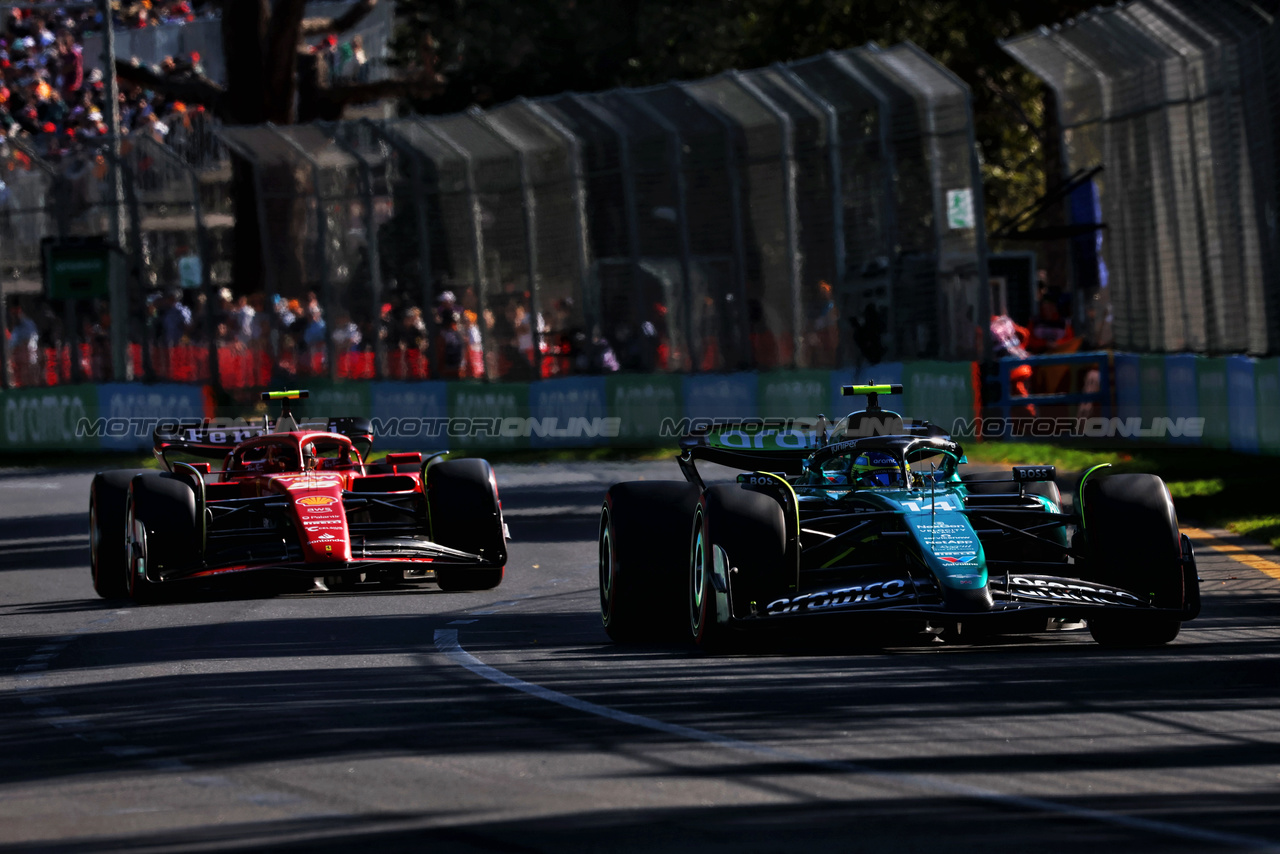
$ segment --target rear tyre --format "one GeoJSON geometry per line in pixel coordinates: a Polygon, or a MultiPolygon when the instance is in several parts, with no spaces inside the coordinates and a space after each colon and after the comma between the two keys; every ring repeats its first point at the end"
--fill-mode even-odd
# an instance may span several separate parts
{"type": "Polygon", "coordinates": [[[102,472],[95,475],[91,485],[89,520],[91,575],[95,591],[104,599],[124,598],[128,595],[127,576],[127,555],[125,541],[126,508],[130,481],[134,476],[148,470],[132,469],[102,472]]]}
{"type": "Polygon", "coordinates": [[[698,488],[685,482],[631,482],[616,484],[607,491],[602,509],[599,538],[599,583],[602,624],[609,637],[617,643],[657,642],[681,637],[687,621],[683,594],[687,565],[688,535],[698,499],[698,488]]]}
{"type": "MultiPolygon", "coordinates": [[[[1183,610],[1186,602],[1181,557],[1181,542],[1174,508],[1163,480],[1150,474],[1122,474],[1086,480],[1083,496],[1084,530],[1089,561],[1087,578],[1126,590],[1148,601],[1154,608],[1183,610]]],[[[1087,621],[1094,640],[1105,646],[1124,647],[1156,646],[1171,642],[1179,633],[1181,621],[1177,615],[1136,611],[1117,611],[1098,614],[1087,621]]]]}
{"type": "Polygon", "coordinates": [[[688,579],[689,631],[695,645],[714,651],[724,649],[732,644],[735,632],[719,620],[718,595],[714,581],[717,556],[722,553],[727,564],[719,567],[728,579],[730,616],[748,614],[752,598],[783,590],[787,584],[785,555],[786,541],[782,506],[771,496],[734,485],[720,485],[705,490],[696,512],[690,546],[690,567],[688,579]]]}
{"type": "Polygon", "coordinates": [[[152,603],[160,599],[160,585],[157,580],[163,571],[194,562],[194,551],[200,548],[195,517],[195,496],[187,479],[167,473],[146,473],[134,477],[130,484],[127,501],[125,533],[127,556],[126,586],[129,597],[140,604],[152,603]]]}

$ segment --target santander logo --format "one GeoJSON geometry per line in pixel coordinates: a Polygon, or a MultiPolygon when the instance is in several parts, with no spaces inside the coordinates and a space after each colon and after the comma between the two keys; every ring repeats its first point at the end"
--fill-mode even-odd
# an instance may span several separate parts
{"type": "Polygon", "coordinates": [[[341,486],[343,482],[341,478],[331,476],[327,477],[303,476],[298,479],[288,484],[286,488],[292,491],[294,490],[311,489],[327,487],[341,486]]]}

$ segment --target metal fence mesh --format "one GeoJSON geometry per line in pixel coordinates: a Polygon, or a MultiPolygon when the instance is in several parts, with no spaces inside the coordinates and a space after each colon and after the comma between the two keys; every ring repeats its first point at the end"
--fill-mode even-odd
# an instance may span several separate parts
{"type": "MultiPolygon", "coordinates": [[[[131,136],[121,148],[130,300],[148,341],[165,340],[166,321],[201,363],[176,372],[171,349],[145,350],[138,369],[155,378],[211,380],[234,388],[295,377],[514,380],[617,371],[703,372],[854,365],[915,358],[975,359],[982,347],[985,248],[969,94],[962,84],[913,46],[871,47],[687,83],[527,100],[455,115],[278,127],[216,127],[201,114],[171,132],[168,144],[131,136]],[[234,281],[235,260],[252,248],[261,256],[262,294],[234,281]]],[[[3,207],[1,259],[31,291],[39,290],[38,234],[104,234],[113,206],[107,150],[88,148],[57,165],[29,158],[3,207]]]]}
{"type": "Polygon", "coordinates": [[[1190,0],[1141,0],[1093,12],[1061,28],[1024,34],[1004,44],[1007,51],[1056,91],[1069,172],[1101,165],[1096,183],[1106,227],[1093,324],[1100,340],[1140,352],[1274,353],[1280,346],[1280,237],[1277,233],[1276,131],[1280,100],[1276,22],[1254,7],[1232,4],[1207,5],[1190,0]]]}

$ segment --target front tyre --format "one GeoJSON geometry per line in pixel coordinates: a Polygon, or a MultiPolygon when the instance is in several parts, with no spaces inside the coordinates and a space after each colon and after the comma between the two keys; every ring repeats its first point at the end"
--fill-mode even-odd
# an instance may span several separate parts
{"type": "Polygon", "coordinates": [[[177,568],[196,562],[201,546],[195,520],[195,496],[187,480],[168,473],[149,472],[134,477],[130,483],[126,505],[125,538],[127,565],[125,584],[129,597],[141,605],[158,601],[160,589],[159,579],[163,570],[177,568]]]}
{"type": "Polygon", "coordinates": [[[690,566],[688,591],[690,635],[694,645],[712,652],[725,647],[729,629],[720,623],[714,581],[715,559],[708,529],[706,507],[701,505],[695,516],[690,546],[690,566]]]}
{"type": "Polygon", "coordinates": [[[774,497],[736,485],[717,485],[705,490],[697,509],[689,547],[688,602],[690,636],[695,645],[714,650],[730,646],[736,633],[722,618],[742,617],[751,611],[753,602],[777,593],[794,584],[794,565],[788,570],[786,556],[786,537],[782,506],[774,497]],[[721,595],[728,613],[721,613],[721,595]]]}
{"type": "Polygon", "coordinates": [[[1175,511],[1165,484],[1159,477],[1147,474],[1122,474],[1087,480],[1083,494],[1083,519],[1089,563],[1087,572],[1089,579],[1124,589],[1142,598],[1165,613],[1134,611],[1102,612],[1088,620],[1090,631],[1096,642],[1109,647],[1137,647],[1163,645],[1177,638],[1181,624],[1180,616],[1167,611],[1185,611],[1187,599],[1182,566],[1182,547],[1175,511]]]}
{"type": "Polygon", "coordinates": [[[493,588],[502,580],[502,567],[507,559],[506,540],[494,473],[489,463],[481,459],[463,459],[436,463],[427,469],[426,488],[431,537],[435,543],[481,557],[489,567],[478,569],[459,567],[442,567],[436,570],[438,584],[445,590],[479,590],[493,588]]]}

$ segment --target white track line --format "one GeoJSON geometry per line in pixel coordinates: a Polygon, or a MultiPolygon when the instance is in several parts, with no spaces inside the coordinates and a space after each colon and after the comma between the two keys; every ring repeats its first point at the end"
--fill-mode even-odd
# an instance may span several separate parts
{"type": "Polygon", "coordinates": [[[882,771],[850,762],[816,759],[793,751],[776,748],[618,710],[583,700],[525,681],[485,664],[460,646],[457,629],[436,629],[434,639],[437,650],[455,663],[486,680],[581,712],[691,740],[792,763],[798,763],[846,774],[857,774],[935,793],[970,798],[999,805],[1093,821],[1156,834],[1246,849],[1280,852],[1280,844],[1267,839],[1211,830],[1080,807],[1038,798],[1010,795],[926,776],[882,771]]]}

